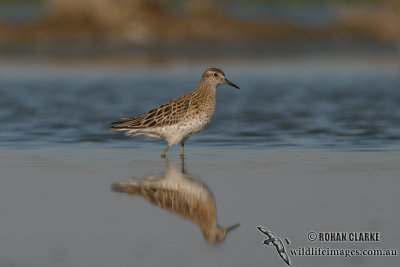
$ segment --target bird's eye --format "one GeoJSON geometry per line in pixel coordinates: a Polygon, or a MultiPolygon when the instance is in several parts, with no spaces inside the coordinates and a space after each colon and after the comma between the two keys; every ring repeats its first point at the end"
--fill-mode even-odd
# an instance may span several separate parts
{"type": "Polygon", "coordinates": [[[213,73],[214,78],[215,77],[218,77],[218,74],[217,73],[213,73]]]}

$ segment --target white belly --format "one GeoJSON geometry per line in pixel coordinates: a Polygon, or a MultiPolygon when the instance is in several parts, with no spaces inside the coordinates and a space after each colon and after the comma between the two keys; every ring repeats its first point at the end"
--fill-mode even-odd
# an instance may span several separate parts
{"type": "Polygon", "coordinates": [[[212,118],[205,113],[203,113],[189,120],[182,121],[178,124],[167,126],[145,128],[133,129],[125,130],[127,129],[120,129],[128,132],[124,133],[129,136],[143,135],[149,138],[158,138],[163,139],[167,141],[169,145],[177,144],[183,141],[184,142],[188,138],[194,134],[202,130],[207,124],[210,120],[212,118]]]}
{"type": "Polygon", "coordinates": [[[201,115],[193,118],[193,119],[181,122],[176,125],[162,127],[161,131],[170,145],[179,143],[185,140],[194,134],[202,130],[208,123],[211,119],[205,114],[201,115]]]}

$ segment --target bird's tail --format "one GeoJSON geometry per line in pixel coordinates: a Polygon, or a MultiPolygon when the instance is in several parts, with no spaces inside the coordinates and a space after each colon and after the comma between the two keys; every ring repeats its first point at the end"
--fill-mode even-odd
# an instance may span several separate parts
{"type": "Polygon", "coordinates": [[[111,186],[111,190],[115,192],[126,193],[126,194],[135,195],[140,194],[142,190],[141,187],[136,185],[132,183],[113,183],[111,186]]]}
{"type": "Polygon", "coordinates": [[[114,122],[110,123],[111,125],[111,129],[114,130],[118,131],[121,130],[126,130],[143,128],[142,124],[141,126],[142,118],[140,117],[138,118],[123,118],[119,121],[114,122]]]}

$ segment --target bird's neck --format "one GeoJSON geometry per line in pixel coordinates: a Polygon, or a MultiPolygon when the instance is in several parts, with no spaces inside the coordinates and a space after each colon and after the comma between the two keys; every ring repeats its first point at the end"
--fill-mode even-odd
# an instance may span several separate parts
{"type": "Polygon", "coordinates": [[[193,90],[193,92],[197,97],[202,98],[208,98],[210,97],[215,98],[216,90],[217,86],[214,84],[204,80],[201,80],[197,88],[193,90]]]}

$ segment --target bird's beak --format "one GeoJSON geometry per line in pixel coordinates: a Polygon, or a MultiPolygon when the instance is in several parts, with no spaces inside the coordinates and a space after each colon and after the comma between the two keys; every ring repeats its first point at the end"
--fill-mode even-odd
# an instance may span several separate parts
{"type": "Polygon", "coordinates": [[[226,231],[227,233],[232,230],[238,227],[239,225],[240,227],[240,223],[238,223],[236,224],[226,228],[226,231]]]}
{"type": "Polygon", "coordinates": [[[226,84],[234,87],[238,89],[241,89],[239,87],[230,81],[226,79],[224,80],[224,84],[226,84]]]}

